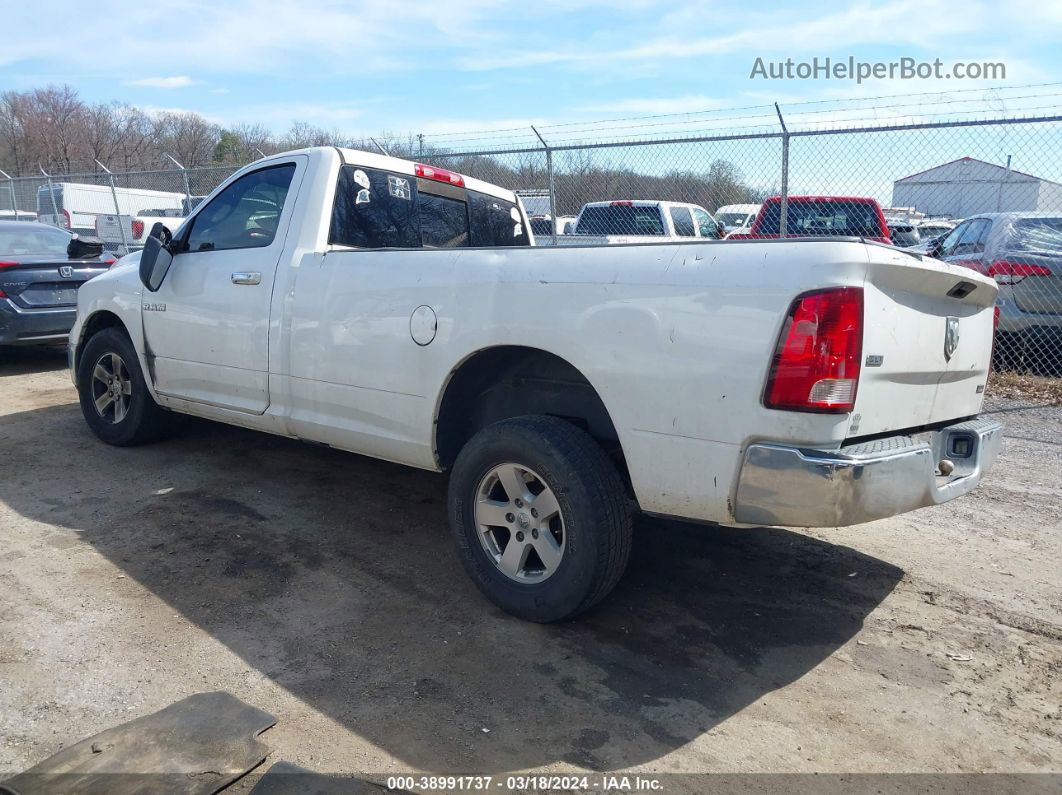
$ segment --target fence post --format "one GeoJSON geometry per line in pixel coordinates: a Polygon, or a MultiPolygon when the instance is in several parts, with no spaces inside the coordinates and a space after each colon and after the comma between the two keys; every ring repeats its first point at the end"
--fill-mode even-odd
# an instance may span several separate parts
{"type": "Polygon", "coordinates": [[[17,206],[17,200],[14,186],[13,179],[9,174],[2,170],[0,170],[0,174],[8,180],[13,214],[13,220],[19,220],[19,212],[17,206]]]}
{"type": "Polygon", "coordinates": [[[389,151],[385,148],[374,138],[370,136],[369,139],[384,155],[390,157],[389,151]]]}
{"type": "Polygon", "coordinates": [[[1007,156],[1006,174],[1000,181],[999,190],[997,196],[997,203],[996,212],[1002,212],[1002,202],[1004,187],[1004,183],[1009,181],[1011,170],[1012,155],[1007,156]]]}
{"type": "Polygon", "coordinates": [[[558,213],[557,209],[555,189],[555,182],[552,158],[552,150],[533,124],[531,128],[539,139],[545,149],[546,157],[546,164],[549,188],[550,206],[551,237],[554,248],[558,245],[557,236],[557,217],[558,213]]]}
{"type": "Polygon", "coordinates": [[[108,174],[112,197],[113,202],[115,207],[117,222],[121,239],[122,248],[124,249],[124,254],[128,254],[130,250],[123,223],[121,210],[119,205],[113,173],[98,160],[93,160],[104,172],[108,174]]]}
{"type": "Polygon", "coordinates": [[[780,206],[779,238],[785,238],[787,234],[788,187],[789,153],[789,134],[777,102],[774,103],[783,134],[782,139],[781,191],[780,206]]]}
{"type": "Polygon", "coordinates": [[[186,202],[187,206],[185,212],[186,216],[190,214],[192,209],[190,187],[190,183],[187,169],[172,156],[167,153],[163,153],[165,157],[166,157],[178,167],[182,171],[186,193],[186,202]]]}
{"type": "MultiPolygon", "coordinates": [[[[39,168],[41,172],[47,179],[50,197],[56,224],[62,228],[59,222],[59,213],[55,199],[54,187],[50,176],[39,163],[39,168]]],[[[69,231],[73,232],[71,220],[71,226],[69,231]]]]}

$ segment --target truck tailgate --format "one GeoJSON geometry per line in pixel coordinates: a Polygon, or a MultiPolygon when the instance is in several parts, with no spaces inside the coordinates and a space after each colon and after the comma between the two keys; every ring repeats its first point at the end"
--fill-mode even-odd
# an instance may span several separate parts
{"type": "Polygon", "coordinates": [[[922,259],[882,246],[868,246],[870,260],[864,290],[864,321],[863,360],[858,391],[848,437],[865,436],[908,429],[975,415],[980,411],[990,363],[997,287],[994,281],[970,270],[929,259],[922,259]]]}

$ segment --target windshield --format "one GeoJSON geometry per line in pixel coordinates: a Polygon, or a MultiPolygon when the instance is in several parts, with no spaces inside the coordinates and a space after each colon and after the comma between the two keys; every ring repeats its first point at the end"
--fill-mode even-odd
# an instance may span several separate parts
{"type": "Polygon", "coordinates": [[[717,220],[727,227],[736,227],[743,226],[749,217],[749,213],[722,213],[716,215],[717,220]]]}
{"type": "Polygon", "coordinates": [[[42,224],[37,229],[32,225],[5,225],[0,225],[0,256],[23,255],[54,255],[67,259],[67,249],[71,236],[61,230],[42,224]]]}
{"type": "Polygon", "coordinates": [[[622,235],[663,236],[665,232],[658,206],[653,205],[647,206],[619,205],[614,204],[605,206],[588,206],[584,208],[575,230],[575,234],[596,235],[622,235]]]}
{"type": "Polygon", "coordinates": [[[1018,250],[1057,253],[1062,254],[1062,218],[1026,218],[1017,221],[1014,228],[1014,239],[1009,247],[1018,250]]]}
{"type": "MultiPolygon", "coordinates": [[[[838,201],[789,201],[787,211],[787,234],[798,236],[837,236],[878,237],[882,234],[875,206],[866,202],[838,201]]],[[[780,202],[772,202],[764,206],[763,215],[758,233],[766,235],[780,235],[780,202]]]]}

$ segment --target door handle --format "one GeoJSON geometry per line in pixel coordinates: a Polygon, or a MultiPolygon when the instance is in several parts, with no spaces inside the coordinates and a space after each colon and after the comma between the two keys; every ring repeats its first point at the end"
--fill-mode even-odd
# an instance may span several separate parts
{"type": "Polygon", "coordinates": [[[235,272],[231,274],[231,283],[239,285],[256,285],[261,283],[261,272],[235,272]]]}

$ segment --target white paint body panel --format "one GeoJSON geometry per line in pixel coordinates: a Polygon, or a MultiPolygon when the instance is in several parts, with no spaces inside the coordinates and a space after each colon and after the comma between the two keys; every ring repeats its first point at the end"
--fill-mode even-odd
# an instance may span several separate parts
{"type": "MultiPolygon", "coordinates": [[[[792,298],[808,290],[832,286],[864,286],[868,320],[866,352],[881,352],[889,366],[860,384],[857,411],[864,427],[911,427],[938,418],[976,415],[981,399],[966,371],[981,375],[988,362],[994,282],[973,273],[857,241],[752,241],[594,247],[419,250],[354,250],[327,245],[337,171],[344,161],[399,171],[401,161],[346,150],[318,149],[300,153],[306,160],[277,235],[283,251],[255,266],[272,285],[269,300],[224,307],[240,290],[217,277],[181,275],[179,254],[166,282],[185,316],[160,325],[140,304],[164,298],[142,290],[133,258],[80,290],[76,341],[87,318],[101,308],[119,315],[158,381],[157,399],[169,408],[426,468],[436,469],[435,420],[446,386],[459,365],[479,350],[502,345],[526,346],[554,353],[579,369],[600,396],[619,435],[639,505],[646,511],[700,520],[733,522],[731,502],[744,451],[750,443],[763,440],[834,449],[850,434],[851,415],[777,411],[764,408],[760,399],[780,329],[792,298]],[[940,401],[931,375],[945,365],[932,357],[943,344],[943,329],[932,330],[944,310],[964,317],[963,333],[972,338],[967,357],[952,360],[973,397],[947,395],[940,401]],[[435,337],[425,346],[412,339],[411,316],[424,305],[436,316],[435,337]],[[939,295],[961,279],[977,283],[975,292],[965,300],[918,297],[927,291],[939,295]],[[921,373],[926,383],[910,389],[902,373],[921,373]]],[[[284,161],[278,155],[252,167],[284,161]]]]}

